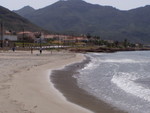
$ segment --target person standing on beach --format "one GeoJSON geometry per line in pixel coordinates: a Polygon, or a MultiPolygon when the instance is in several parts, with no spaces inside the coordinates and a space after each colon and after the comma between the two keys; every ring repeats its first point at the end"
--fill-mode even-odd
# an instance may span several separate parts
{"type": "Polygon", "coordinates": [[[15,47],[12,48],[13,52],[15,52],[15,47]]]}
{"type": "Polygon", "coordinates": [[[33,54],[33,47],[31,45],[31,54],[33,54]]]}
{"type": "Polygon", "coordinates": [[[40,48],[40,54],[42,54],[42,48],[40,48]]]}
{"type": "Polygon", "coordinates": [[[15,52],[16,46],[15,42],[13,47],[12,49],[14,53],[15,52]]]}

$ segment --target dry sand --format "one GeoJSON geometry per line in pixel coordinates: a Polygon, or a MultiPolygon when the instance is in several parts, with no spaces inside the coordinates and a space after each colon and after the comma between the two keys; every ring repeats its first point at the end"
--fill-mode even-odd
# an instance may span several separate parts
{"type": "Polygon", "coordinates": [[[0,113],[91,113],[90,111],[83,108],[79,106],[69,102],[66,99],[59,91],[54,88],[52,83],[50,81],[49,77],[51,70],[61,68],[68,64],[69,64],[82,61],[84,58],[84,56],[80,54],[70,53],[63,51],[65,52],[53,52],[53,55],[49,52],[43,51],[42,55],[37,54],[40,53],[37,51],[32,54],[31,55],[29,51],[21,51],[13,52],[10,51],[6,52],[0,52],[0,113]]]}

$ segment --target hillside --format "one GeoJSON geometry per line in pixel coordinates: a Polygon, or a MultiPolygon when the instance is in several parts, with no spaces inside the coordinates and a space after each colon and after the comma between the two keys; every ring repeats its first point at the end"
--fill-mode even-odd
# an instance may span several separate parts
{"type": "Polygon", "coordinates": [[[148,43],[150,42],[150,20],[150,6],[147,6],[127,11],[121,11],[112,7],[106,6],[95,5],[84,2],[86,1],[78,0],[69,0],[65,1],[61,0],[53,4],[41,9],[35,11],[25,16],[25,18],[29,19],[32,22],[50,31],[59,32],[57,33],[76,34],[85,34],[89,33],[93,35],[97,35],[104,39],[122,40],[127,39],[133,42],[148,43]]]}
{"type": "Polygon", "coordinates": [[[18,31],[22,31],[24,27],[25,30],[34,31],[38,31],[43,30],[39,27],[38,27],[30,22],[26,19],[7,9],[1,6],[0,7],[0,22],[3,22],[4,26],[5,29],[9,30],[18,31]]]}
{"type": "Polygon", "coordinates": [[[16,10],[12,11],[24,17],[25,16],[34,12],[35,10],[35,9],[29,6],[26,6],[24,7],[19,10],[16,10]]]}

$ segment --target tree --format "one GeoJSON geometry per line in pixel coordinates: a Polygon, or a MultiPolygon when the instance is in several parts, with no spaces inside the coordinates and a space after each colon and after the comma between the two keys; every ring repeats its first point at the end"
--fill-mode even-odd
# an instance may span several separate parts
{"type": "Polygon", "coordinates": [[[119,47],[119,43],[120,42],[116,41],[114,43],[116,48],[117,47],[118,48],[119,47]]]}
{"type": "Polygon", "coordinates": [[[123,45],[126,49],[128,45],[128,43],[127,39],[124,39],[123,45]]]}
{"type": "Polygon", "coordinates": [[[87,33],[86,37],[88,37],[86,38],[90,40],[92,36],[91,35],[90,33],[87,33]]]}
{"type": "Polygon", "coordinates": [[[41,32],[38,32],[34,34],[36,38],[40,38],[41,36],[41,32]]]}

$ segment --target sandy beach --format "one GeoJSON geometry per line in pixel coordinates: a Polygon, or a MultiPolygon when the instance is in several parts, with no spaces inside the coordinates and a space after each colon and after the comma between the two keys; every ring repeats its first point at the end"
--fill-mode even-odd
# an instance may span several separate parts
{"type": "Polygon", "coordinates": [[[91,113],[91,111],[90,111],[70,102],[68,102],[64,96],[57,90],[54,87],[49,78],[51,72],[52,71],[50,70],[63,68],[64,66],[75,62],[79,62],[83,60],[85,57],[81,54],[69,53],[65,51],[61,52],[55,52],[51,53],[44,50],[42,56],[41,54],[40,56],[38,51],[34,51],[34,54],[32,54],[28,51],[18,51],[14,52],[8,51],[6,52],[0,52],[0,70],[1,74],[0,81],[0,113],[91,113]]]}

